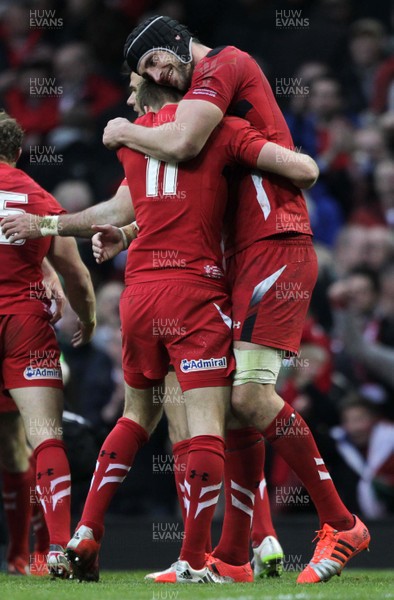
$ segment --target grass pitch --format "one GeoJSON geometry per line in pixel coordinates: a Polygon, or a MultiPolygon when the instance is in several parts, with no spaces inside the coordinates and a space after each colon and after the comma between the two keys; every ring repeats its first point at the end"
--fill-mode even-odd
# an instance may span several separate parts
{"type": "Polygon", "coordinates": [[[263,580],[252,584],[204,585],[189,584],[167,585],[148,583],[143,580],[144,572],[102,572],[100,583],[79,583],[75,581],[50,580],[46,578],[31,577],[29,578],[0,575],[0,600],[171,600],[322,600],[371,600],[394,599],[394,571],[362,570],[347,570],[340,578],[336,577],[326,584],[296,586],[296,573],[286,573],[279,579],[263,580]]]}

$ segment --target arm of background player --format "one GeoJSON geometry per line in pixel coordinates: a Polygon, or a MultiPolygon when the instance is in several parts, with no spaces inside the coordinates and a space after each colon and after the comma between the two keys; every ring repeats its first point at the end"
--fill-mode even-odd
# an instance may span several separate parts
{"type": "Polygon", "coordinates": [[[115,149],[121,146],[125,146],[163,161],[170,162],[180,162],[192,159],[201,151],[213,130],[220,122],[223,117],[222,111],[212,103],[202,100],[183,100],[179,103],[176,113],[176,117],[174,122],[164,124],[158,127],[150,128],[133,124],[123,118],[119,118],[109,121],[104,131],[103,142],[109,149],[115,149]]]}
{"type": "Polygon", "coordinates": [[[257,166],[260,170],[264,170],[290,179],[294,185],[302,189],[309,189],[315,184],[319,175],[319,170],[315,161],[308,155],[293,151],[271,142],[267,142],[262,148],[257,159],[257,166]]]}
{"type": "Polygon", "coordinates": [[[129,224],[134,218],[134,212],[129,187],[125,185],[120,185],[114,197],[107,201],[92,206],[80,212],[72,214],[62,214],[57,217],[39,216],[26,213],[22,215],[7,217],[0,221],[2,230],[7,240],[12,236],[11,243],[21,239],[34,239],[43,236],[42,229],[46,220],[51,223],[57,219],[57,233],[55,228],[51,231],[46,231],[43,235],[55,235],[66,236],[91,237],[94,233],[90,227],[94,224],[104,224],[109,223],[118,226],[129,224]]]}
{"type": "Polygon", "coordinates": [[[48,256],[55,269],[60,273],[64,281],[66,294],[72,308],[78,316],[79,322],[79,329],[74,335],[72,339],[73,346],[78,346],[88,342],[93,335],[96,323],[95,308],[95,298],[93,286],[88,270],[81,259],[74,239],[55,237],[52,242],[48,256]]]}

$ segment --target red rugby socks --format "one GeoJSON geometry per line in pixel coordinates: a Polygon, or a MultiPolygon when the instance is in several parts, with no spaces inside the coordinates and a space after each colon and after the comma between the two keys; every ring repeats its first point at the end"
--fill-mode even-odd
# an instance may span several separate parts
{"type": "Polygon", "coordinates": [[[205,564],[205,553],[208,539],[210,538],[211,524],[222,484],[224,465],[224,440],[220,436],[208,435],[200,435],[190,439],[189,448],[189,456],[184,484],[184,488],[186,512],[185,535],[179,559],[188,561],[191,567],[195,569],[202,569],[205,564]]]}
{"type": "Polygon", "coordinates": [[[173,444],[174,468],[174,475],[177,494],[184,525],[185,524],[186,514],[185,504],[184,483],[188,458],[188,454],[190,439],[187,439],[173,444]]]}
{"type": "Polygon", "coordinates": [[[269,498],[265,478],[263,473],[255,498],[255,503],[251,538],[252,540],[252,545],[254,548],[260,545],[264,538],[271,535],[277,539],[277,535],[272,520],[269,498]]]}
{"type": "Polygon", "coordinates": [[[84,525],[92,529],[96,541],[100,542],[104,532],[104,518],[109,505],[116,491],[127,475],[133,463],[138,450],[148,441],[148,432],[137,423],[128,418],[122,417],[117,422],[114,428],[107,437],[103,444],[98,457],[90,488],[85,504],[82,516],[78,526],[84,525]]]}
{"type": "Polygon", "coordinates": [[[243,565],[249,561],[249,547],[255,497],[261,479],[264,463],[265,452],[263,439],[261,433],[252,427],[234,430],[228,430],[226,438],[225,471],[225,514],[220,541],[213,554],[222,561],[234,565],[243,565]]]}
{"type": "Polygon", "coordinates": [[[18,557],[22,558],[28,565],[29,561],[29,533],[32,507],[31,498],[35,493],[35,469],[30,463],[28,470],[21,473],[11,473],[7,471],[2,471],[3,487],[2,495],[5,515],[8,528],[9,538],[9,542],[7,552],[7,561],[11,562],[18,557]]]}
{"type": "MultiPolygon", "coordinates": [[[[188,455],[190,439],[186,439],[174,444],[173,446],[174,464],[174,473],[176,488],[184,526],[186,521],[185,494],[185,488],[184,483],[188,458],[188,455]]],[[[211,536],[210,534],[207,540],[205,552],[210,554],[212,551],[212,547],[211,536]]]]}
{"type": "Polygon", "coordinates": [[[70,513],[71,479],[69,466],[65,451],[64,442],[56,439],[50,439],[43,442],[35,449],[34,454],[36,461],[36,491],[44,512],[45,519],[49,534],[50,544],[55,544],[65,547],[70,538],[70,513]]]}
{"type": "Polygon", "coordinates": [[[354,524],[354,518],[344,505],[338,494],[317,447],[311,431],[304,420],[289,404],[286,403],[276,417],[263,432],[265,437],[293,470],[302,482],[314,503],[318,513],[321,525],[327,523],[339,531],[352,528],[354,524]]]}
{"type": "Polygon", "coordinates": [[[33,506],[32,517],[32,521],[34,537],[34,551],[39,554],[43,556],[47,554],[49,550],[49,536],[47,526],[46,526],[44,514],[41,506],[37,501],[33,506]]]}
{"type": "Polygon", "coordinates": [[[34,475],[30,500],[32,504],[32,509],[31,520],[34,537],[34,552],[40,554],[44,560],[49,550],[49,535],[45,520],[43,509],[35,489],[35,483],[36,461],[34,455],[32,454],[29,459],[34,475]]]}

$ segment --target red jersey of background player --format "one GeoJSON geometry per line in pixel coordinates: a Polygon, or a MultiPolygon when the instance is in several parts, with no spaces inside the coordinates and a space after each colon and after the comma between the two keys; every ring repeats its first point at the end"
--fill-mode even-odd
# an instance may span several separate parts
{"type": "MultiPolygon", "coordinates": [[[[220,108],[222,112],[247,119],[268,140],[293,150],[293,141],[285,119],[278,106],[268,81],[254,59],[248,54],[232,46],[227,46],[214,49],[195,66],[190,88],[184,97],[186,101],[199,99],[211,102],[220,108]]],[[[257,179],[246,178],[239,187],[238,206],[235,226],[243,228],[233,235],[230,252],[237,252],[256,241],[274,235],[289,232],[312,234],[305,202],[301,191],[284,178],[267,174],[263,180],[263,188],[257,179]]]]}
{"type": "MultiPolygon", "coordinates": [[[[46,298],[42,283],[43,276],[41,268],[42,262],[49,250],[51,243],[51,237],[44,237],[32,240],[21,240],[12,244],[0,232],[0,255],[2,265],[0,271],[0,315],[21,314],[34,314],[51,316],[49,309],[50,302],[46,298]]],[[[0,163],[0,217],[24,212],[41,215],[57,215],[65,212],[59,203],[24,172],[5,163],[0,163]]]]}
{"type": "MultiPolygon", "coordinates": [[[[223,220],[227,199],[227,184],[224,176],[225,168],[239,160],[251,167],[255,166],[261,149],[266,143],[260,132],[251,128],[247,122],[240,119],[226,118],[214,131],[202,151],[195,159],[181,164],[162,162],[124,147],[118,150],[118,156],[123,165],[130,190],[139,230],[138,238],[133,242],[128,255],[125,277],[126,284],[170,278],[202,281],[202,278],[214,282],[221,287],[225,287],[221,241],[223,220]]],[[[138,119],[138,123],[148,127],[157,126],[174,119],[177,105],[167,105],[156,114],[150,113],[138,119]]]]}

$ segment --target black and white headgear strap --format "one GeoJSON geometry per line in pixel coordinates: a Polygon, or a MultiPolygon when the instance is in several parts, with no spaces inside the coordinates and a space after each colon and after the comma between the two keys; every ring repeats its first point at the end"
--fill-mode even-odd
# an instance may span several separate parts
{"type": "Polygon", "coordinates": [[[145,55],[153,51],[158,51],[163,50],[174,54],[182,63],[186,64],[192,62],[192,54],[191,49],[192,37],[187,27],[181,24],[177,21],[166,16],[155,16],[146,20],[134,29],[128,37],[125,44],[124,51],[124,57],[131,70],[138,73],[138,69],[140,62],[145,55]]]}

